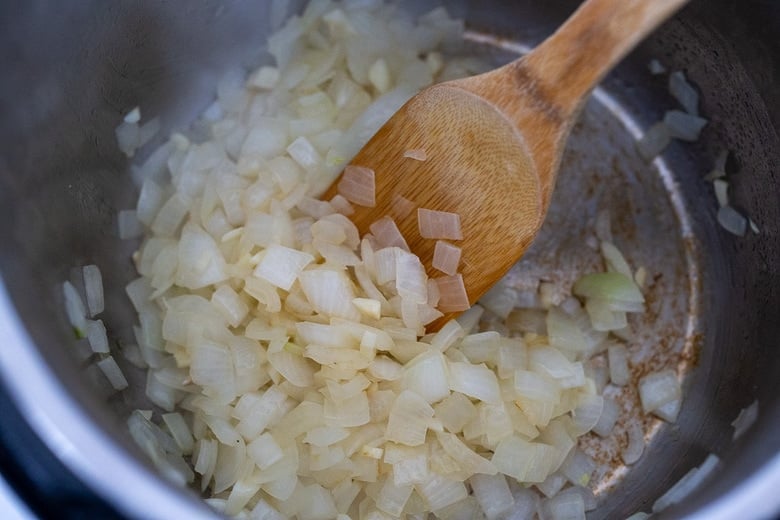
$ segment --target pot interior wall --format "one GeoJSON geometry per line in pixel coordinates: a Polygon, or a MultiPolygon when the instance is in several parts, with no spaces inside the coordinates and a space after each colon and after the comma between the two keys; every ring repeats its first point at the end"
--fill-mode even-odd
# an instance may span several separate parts
{"type": "MultiPolygon", "coordinates": [[[[780,20],[780,13],[759,0],[721,9],[704,0],[693,3],[646,42],[609,76],[584,113],[571,139],[549,220],[539,241],[512,273],[517,283],[554,277],[562,284],[572,268],[596,264],[597,253],[586,245],[599,209],[610,208],[616,238],[635,266],[642,265],[652,274],[654,299],[631,350],[644,371],[663,364],[688,372],[680,420],[673,426],[646,423],[655,433],[643,459],[629,472],[617,462],[618,444],[591,447],[610,468],[597,473],[602,500],[593,518],[622,517],[648,508],[665,489],[712,451],[722,457],[725,465],[708,487],[682,506],[682,512],[723,494],[780,449],[780,402],[780,358],[772,352],[780,324],[772,315],[779,304],[776,224],[780,219],[775,166],[780,160],[776,124],[780,119],[779,96],[770,90],[780,57],[780,46],[756,28],[763,19],[780,20]],[[675,103],[667,92],[665,78],[652,76],[645,65],[655,56],[671,70],[684,70],[702,92],[701,113],[711,121],[698,143],[672,143],[660,161],[648,163],[639,158],[633,145],[637,132],[659,120],[675,103]],[[735,238],[717,227],[715,197],[704,177],[721,149],[732,149],[730,197],[760,226],[760,233],[735,238]],[[762,410],[757,427],[734,444],[730,422],[756,398],[762,410]]],[[[132,408],[145,407],[142,372],[126,369],[141,392],[111,394],[101,374],[87,367],[82,347],[69,334],[59,289],[73,266],[95,263],[102,268],[107,294],[106,323],[116,341],[132,341],[132,312],[122,289],[136,275],[129,257],[135,245],[118,241],[115,212],[135,205],[127,161],[115,146],[114,129],[128,110],[139,104],[145,114],[162,116],[163,132],[186,126],[211,100],[218,77],[226,72],[268,60],[261,48],[275,18],[267,2],[218,2],[202,0],[175,5],[157,2],[50,2],[42,0],[20,7],[0,6],[0,60],[9,68],[0,85],[0,221],[2,279],[30,335],[64,386],[95,420],[129,450],[136,452],[125,431],[123,418],[132,408]]],[[[454,2],[449,6],[478,35],[495,35],[530,46],[545,38],[578,4],[526,1],[454,2]]],[[[499,60],[508,58],[505,40],[498,40],[503,49],[488,51],[499,60]]],[[[626,407],[636,406],[636,396],[625,395],[626,407]]]]}

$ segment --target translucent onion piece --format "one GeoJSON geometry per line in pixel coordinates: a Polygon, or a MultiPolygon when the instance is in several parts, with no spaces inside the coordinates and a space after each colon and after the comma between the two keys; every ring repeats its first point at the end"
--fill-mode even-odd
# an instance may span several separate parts
{"type": "Polygon", "coordinates": [[[700,466],[692,469],[687,473],[654,503],[652,508],[653,513],[657,513],[681,501],[702,484],[712,472],[720,463],[719,457],[711,453],[700,466]]]}
{"type": "Polygon", "coordinates": [[[298,278],[305,295],[316,311],[324,315],[338,317],[359,322],[360,314],[351,302],[355,297],[354,289],[350,281],[344,273],[330,270],[319,269],[301,272],[298,278]]]}
{"type": "Polygon", "coordinates": [[[479,455],[462,442],[456,435],[446,432],[437,432],[437,439],[446,453],[459,463],[461,470],[470,475],[478,474],[493,475],[497,474],[497,469],[492,462],[479,455]]]}
{"type": "Polygon", "coordinates": [[[428,298],[427,291],[427,277],[423,266],[420,260],[417,256],[402,250],[397,250],[395,256],[396,289],[400,297],[414,304],[422,304],[426,303],[428,298]]]}
{"type": "Polygon", "coordinates": [[[370,230],[380,247],[399,247],[405,251],[409,251],[409,247],[393,219],[389,217],[384,217],[369,225],[370,230]]]}
{"type": "Polygon", "coordinates": [[[608,272],[606,273],[595,273],[586,275],[582,277],[574,284],[573,293],[584,298],[593,298],[605,300],[612,302],[644,303],[644,298],[632,278],[617,272],[608,272]]]}
{"type": "Polygon", "coordinates": [[[449,432],[460,433],[466,425],[477,417],[477,412],[476,408],[469,398],[459,392],[454,392],[439,403],[434,406],[435,416],[449,432]]]}
{"type": "Polygon", "coordinates": [[[713,182],[713,186],[718,203],[719,207],[723,207],[728,205],[728,187],[729,185],[727,181],[719,179],[715,179],[713,182]]]}
{"type": "Polygon", "coordinates": [[[65,309],[70,323],[74,329],[76,336],[80,338],[86,336],[86,329],[87,325],[86,318],[86,310],[82,299],[78,292],[71,282],[67,281],[63,283],[63,291],[65,303],[65,309]]]}
{"type": "Polygon", "coordinates": [[[128,382],[123,373],[112,356],[107,356],[96,363],[109,381],[112,386],[115,390],[122,390],[128,387],[128,382]]]}
{"type": "Polygon", "coordinates": [[[104,311],[104,298],[102,278],[100,270],[97,265],[85,265],[82,269],[87,306],[90,316],[94,317],[104,311]]]}
{"type": "Polygon", "coordinates": [[[661,64],[659,60],[653,58],[648,64],[648,68],[651,74],[658,75],[666,73],[666,68],[661,64]]]}
{"type": "Polygon", "coordinates": [[[696,90],[687,80],[683,71],[676,71],[670,74],[669,79],[668,88],[670,93],[683,107],[688,113],[694,116],[698,116],[698,108],[699,96],[696,90]]]}
{"type": "Polygon", "coordinates": [[[432,266],[442,272],[448,275],[454,275],[457,273],[461,255],[461,248],[440,240],[435,243],[434,255],[432,262],[432,266]]]}
{"type": "Polygon", "coordinates": [[[418,208],[418,226],[421,236],[428,239],[438,239],[463,240],[460,222],[460,216],[455,213],[432,210],[424,208],[418,208]]]}
{"type": "Polygon", "coordinates": [[[493,404],[498,404],[502,402],[501,394],[495,373],[483,364],[477,365],[459,362],[449,363],[449,385],[452,390],[482,401],[493,404]]]}
{"type": "Polygon", "coordinates": [[[717,217],[718,223],[727,231],[737,236],[744,236],[747,230],[748,224],[748,220],[739,212],[730,206],[723,206],[718,210],[717,217]]]}
{"type": "Polygon", "coordinates": [[[556,451],[554,447],[542,443],[528,442],[515,435],[513,435],[500,441],[495,450],[492,459],[499,472],[523,482],[543,482],[551,472],[551,460],[556,458],[556,451]]]}
{"type": "Polygon", "coordinates": [[[426,482],[416,485],[415,488],[420,495],[426,502],[432,511],[436,511],[461,500],[468,496],[468,492],[463,482],[451,480],[446,477],[438,475],[432,473],[426,482]]]}
{"type": "Polygon", "coordinates": [[[644,438],[644,433],[640,424],[636,423],[632,423],[628,428],[627,433],[628,439],[628,443],[625,448],[621,451],[621,457],[624,463],[628,465],[631,465],[637,462],[640,458],[644,450],[645,445],[644,438]]]}
{"type": "Polygon", "coordinates": [[[374,207],[376,203],[375,196],[375,173],[373,169],[359,166],[347,165],[338,184],[338,193],[348,200],[348,201],[361,206],[374,207]]]}
{"type": "Polygon", "coordinates": [[[475,475],[471,477],[469,481],[474,495],[479,503],[483,513],[488,520],[494,520],[501,517],[512,510],[515,504],[515,500],[510,490],[504,475],[500,474],[494,475],[475,475]]]}
{"type": "Polygon", "coordinates": [[[409,149],[404,152],[403,157],[408,158],[419,161],[427,161],[427,154],[424,149],[420,148],[421,149],[409,149]]]}
{"type": "Polygon", "coordinates": [[[643,409],[645,413],[649,413],[668,403],[680,398],[681,395],[680,386],[675,370],[665,370],[658,372],[654,372],[646,375],[639,380],[638,387],[643,409]]]}
{"type": "Polygon", "coordinates": [[[758,417],[759,406],[758,405],[758,400],[754,401],[748,406],[740,410],[739,414],[731,424],[734,429],[734,432],[732,438],[735,440],[743,435],[755,422],[758,417]]]}
{"type": "Polygon", "coordinates": [[[93,352],[100,353],[109,353],[109,348],[108,339],[105,326],[101,320],[86,320],[86,336],[93,352]]]}
{"type": "Polygon", "coordinates": [[[611,399],[604,397],[602,414],[593,429],[595,433],[602,437],[608,437],[612,431],[618,419],[620,411],[616,403],[611,399]]]}
{"type": "Polygon", "coordinates": [[[585,504],[582,496],[578,494],[569,494],[567,493],[543,500],[541,504],[541,510],[543,518],[553,520],[585,520],[585,504]]]}
{"type": "Polygon", "coordinates": [[[394,484],[393,480],[388,478],[384,483],[377,499],[376,504],[379,509],[395,517],[397,517],[401,515],[408,500],[414,489],[412,485],[406,485],[398,486],[394,484]]]}
{"type": "Polygon", "coordinates": [[[661,153],[669,145],[671,138],[668,127],[663,122],[659,122],[648,129],[637,143],[637,147],[640,154],[646,161],[651,161],[661,153]]]}
{"type": "Polygon", "coordinates": [[[653,414],[670,423],[674,423],[676,420],[680,410],[682,404],[681,399],[676,399],[659,407],[653,411],[653,414]]]}
{"type": "Polygon", "coordinates": [[[434,279],[438,285],[440,294],[438,309],[444,313],[466,311],[470,306],[468,296],[461,274],[441,277],[434,279]]]}
{"type": "Polygon", "coordinates": [[[434,415],[434,411],[424,399],[412,391],[404,390],[396,399],[391,409],[385,436],[388,440],[411,446],[417,446],[425,443],[425,437],[431,417],[434,415]]]}
{"type": "Polygon", "coordinates": [[[630,373],[628,368],[627,351],[625,345],[620,344],[611,345],[608,349],[608,358],[610,381],[617,386],[625,386],[630,380],[630,373]]]}
{"type": "Polygon", "coordinates": [[[703,128],[709,122],[706,119],[684,112],[676,110],[666,111],[663,120],[672,138],[680,139],[686,141],[693,142],[697,141],[703,128]]]}
{"type": "Polygon", "coordinates": [[[406,364],[402,380],[403,388],[413,391],[429,403],[435,403],[450,395],[450,374],[445,358],[441,352],[434,350],[430,350],[419,355],[406,364]]]}
{"type": "Polygon", "coordinates": [[[260,262],[255,269],[253,274],[266,280],[277,287],[289,291],[298,276],[308,264],[314,261],[314,257],[310,254],[276,244],[272,244],[265,250],[265,254],[260,262]]]}

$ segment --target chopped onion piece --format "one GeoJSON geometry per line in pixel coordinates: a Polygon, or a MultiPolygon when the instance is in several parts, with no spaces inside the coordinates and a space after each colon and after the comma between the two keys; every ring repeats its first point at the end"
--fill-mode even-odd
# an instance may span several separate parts
{"type": "Polygon", "coordinates": [[[460,215],[454,213],[423,208],[418,208],[418,225],[420,233],[423,238],[434,239],[438,239],[463,240],[460,221],[460,215]]]}
{"type": "Polygon", "coordinates": [[[698,110],[699,96],[696,90],[687,80],[683,71],[676,71],[670,74],[668,87],[670,93],[683,107],[688,113],[694,116],[698,116],[698,110]]]}
{"type": "Polygon", "coordinates": [[[351,202],[355,204],[367,207],[374,207],[376,203],[375,196],[375,173],[372,169],[360,166],[348,165],[345,169],[338,184],[338,193],[351,202]]]}
{"type": "Polygon", "coordinates": [[[449,382],[450,388],[454,391],[462,393],[471,397],[488,403],[497,404],[501,403],[501,395],[496,374],[483,364],[475,365],[468,363],[456,362],[454,363],[449,363],[449,382]]]}
{"type": "Polygon", "coordinates": [[[680,398],[681,394],[679,381],[674,370],[665,370],[658,372],[654,372],[646,375],[639,380],[638,386],[641,403],[645,413],[649,413],[670,402],[680,398]]]}
{"type": "Polygon", "coordinates": [[[671,137],[691,142],[697,141],[704,126],[709,122],[706,119],[677,110],[666,111],[663,121],[667,128],[671,137]]]}
{"type": "Polygon", "coordinates": [[[648,68],[651,74],[658,75],[666,73],[666,68],[661,64],[659,60],[655,59],[651,59],[648,64],[648,68]]]}
{"type": "Polygon", "coordinates": [[[412,159],[418,161],[427,161],[427,154],[425,150],[421,148],[418,149],[409,149],[404,152],[403,157],[412,159]]]}
{"type": "Polygon", "coordinates": [[[377,508],[394,517],[400,517],[406,504],[414,489],[412,485],[406,485],[398,486],[394,484],[393,480],[388,478],[382,487],[376,502],[377,508]]]}
{"type": "Polygon", "coordinates": [[[604,399],[601,395],[581,394],[577,405],[572,412],[573,423],[576,435],[582,435],[594,429],[599,423],[603,413],[604,407],[604,399]]]}
{"type": "Polygon", "coordinates": [[[122,390],[128,387],[128,382],[120,368],[112,356],[108,356],[96,362],[98,366],[105,375],[115,390],[122,390]]]}
{"type": "Polygon", "coordinates": [[[302,167],[307,170],[313,170],[324,161],[316,149],[306,137],[302,136],[294,140],[286,149],[289,155],[302,167]]]}
{"type": "Polygon", "coordinates": [[[555,458],[556,452],[555,448],[545,444],[533,442],[528,442],[513,434],[499,442],[493,454],[492,461],[500,472],[521,482],[543,482],[552,471],[551,460],[555,458]]]}
{"type": "Polygon", "coordinates": [[[461,248],[448,243],[444,241],[438,240],[435,245],[434,254],[432,262],[432,266],[448,275],[454,275],[457,273],[461,255],[461,248]]]}
{"type": "Polygon", "coordinates": [[[629,383],[630,377],[627,359],[627,350],[625,346],[621,344],[610,345],[608,349],[608,358],[610,381],[617,386],[624,386],[629,383]]]}
{"type": "Polygon", "coordinates": [[[275,286],[289,291],[295,281],[306,266],[314,261],[314,257],[307,253],[275,244],[271,244],[265,251],[263,258],[254,270],[254,275],[264,279],[275,286]]]}
{"type": "Polygon", "coordinates": [[[466,424],[478,417],[476,408],[470,400],[464,395],[458,392],[454,392],[434,406],[435,416],[448,431],[455,433],[461,432],[466,424]]]}
{"type": "Polygon", "coordinates": [[[648,129],[637,143],[637,147],[640,154],[646,161],[651,161],[661,153],[669,144],[671,140],[671,136],[668,128],[663,122],[659,122],[648,129]]]}
{"type": "Polygon", "coordinates": [[[417,446],[425,443],[425,437],[431,417],[434,415],[434,411],[424,399],[412,391],[404,390],[396,399],[391,409],[385,435],[388,440],[411,446],[417,446]]]}
{"type": "Polygon", "coordinates": [[[432,349],[417,356],[406,364],[402,380],[403,388],[414,392],[429,403],[435,403],[450,395],[451,373],[443,354],[436,350],[432,349]]]}
{"type": "Polygon", "coordinates": [[[582,495],[571,493],[561,494],[542,501],[541,510],[543,518],[553,520],[585,520],[585,505],[582,495]]]}
{"type": "Polygon", "coordinates": [[[721,460],[716,455],[710,454],[700,466],[692,469],[687,473],[659,498],[655,502],[652,507],[653,513],[657,513],[681,501],[702,484],[718,465],[721,460]]]}
{"type": "Polygon", "coordinates": [[[717,214],[718,223],[727,231],[738,236],[744,236],[748,226],[748,221],[743,215],[732,207],[727,205],[720,208],[717,214]]]}
{"type": "Polygon", "coordinates": [[[637,462],[640,458],[644,450],[645,443],[644,438],[644,433],[640,424],[635,422],[630,425],[627,432],[628,442],[625,448],[621,452],[621,457],[624,463],[628,465],[631,465],[637,462]]]}
{"type": "Polygon", "coordinates": [[[661,406],[652,412],[653,414],[670,423],[675,422],[680,410],[682,404],[681,399],[676,399],[661,406]]]}
{"type": "Polygon", "coordinates": [[[494,520],[502,517],[511,511],[515,504],[515,500],[508,486],[505,476],[501,474],[491,475],[477,474],[468,479],[474,494],[485,516],[489,520],[494,520]]]}
{"type": "Polygon", "coordinates": [[[355,307],[351,303],[355,296],[352,284],[343,272],[320,269],[301,272],[298,278],[305,295],[316,311],[324,315],[338,317],[359,322],[360,315],[355,307]]]}
{"type": "Polygon", "coordinates": [[[453,458],[459,465],[461,470],[470,475],[482,474],[487,475],[496,475],[497,469],[492,462],[479,455],[471,449],[454,434],[446,432],[437,432],[437,438],[440,444],[447,454],[453,458]]]}
{"type": "Polygon", "coordinates": [[[438,308],[441,311],[447,313],[464,311],[469,309],[470,305],[467,293],[463,281],[462,275],[458,274],[457,275],[440,277],[434,279],[439,287],[440,297],[438,308]]]}
{"type": "Polygon", "coordinates": [[[616,403],[612,399],[604,398],[603,401],[603,407],[601,415],[593,429],[596,434],[602,437],[607,437],[610,435],[619,416],[620,411],[616,403]]]}
{"type": "Polygon", "coordinates": [[[86,310],[82,299],[75,287],[71,282],[67,281],[63,283],[63,291],[65,303],[65,308],[69,321],[75,332],[77,338],[81,338],[86,337],[87,329],[86,310]]]}
{"type": "Polygon", "coordinates": [[[102,320],[86,320],[86,336],[93,352],[100,353],[109,353],[109,347],[106,329],[102,320]]]}
{"type": "Polygon", "coordinates": [[[389,217],[383,217],[370,225],[369,227],[377,242],[383,248],[394,247],[398,247],[406,251],[410,251],[407,243],[394,221],[389,217]]]}
{"type": "Polygon", "coordinates": [[[415,488],[420,495],[426,502],[432,511],[437,511],[447,506],[455,503],[467,497],[468,492],[463,482],[452,480],[446,477],[431,473],[428,479],[424,482],[415,486],[415,488]]]}
{"type": "Polygon", "coordinates": [[[575,283],[572,291],[577,295],[586,298],[593,298],[605,300],[618,304],[622,303],[629,304],[638,304],[644,302],[644,298],[633,280],[633,278],[617,272],[607,272],[589,274],[582,277],[575,283]]]}
{"type": "Polygon", "coordinates": [[[759,408],[757,399],[748,406],[740,410],[739,414],[731,424],[734,429],[734,432],[732,438],[735,440],[740,437],[754,424],[758,417],[759,408]]]}

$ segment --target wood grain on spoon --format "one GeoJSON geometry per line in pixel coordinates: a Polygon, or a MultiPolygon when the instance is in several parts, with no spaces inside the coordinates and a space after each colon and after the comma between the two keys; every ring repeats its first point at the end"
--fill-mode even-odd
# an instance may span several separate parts
{"type": "MultiPolygon", "coordinates": [[[[481,297],[526,251],[541,226],[549,204],[566,139],[591,89],[640,41],[688,0],[588,0],[550,37],[529,54],[489,73],[428,87],[409,101],[378,131],[350,163],[374,169],[376,182],[376,206],[358,207],[352,217],[361,233],[368,233],[370,224],[387,215],[392,216],[413,252],[419,256],[431,277],[442,276],[431,265],[436,240],[422,238],[418,228],[416,207],[459,213],[464,238],[456,244],[462,248],[460,268],[471,304],[481,297]],[[424,162],[403,156],[405,151],[422,148],[428,157],[424,162]],[[413,203],[414,211],[399,212],[399,196],[413,203]]],[[[329,198],[337,193],[336,182],[323,197],[329,198]]],[[[451,314],[433,324],[433,330],[455,315],[451,314]]]]}

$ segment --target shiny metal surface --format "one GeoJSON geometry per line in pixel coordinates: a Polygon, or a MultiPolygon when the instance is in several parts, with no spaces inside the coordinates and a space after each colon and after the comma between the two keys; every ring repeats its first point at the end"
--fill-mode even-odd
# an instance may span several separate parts
{"type": "MultiPolygon", "coordinates": [[[[586,245],[597,210],[610,207],[616,239],[635,265],[644,265],[655,277],[649,314],[637,327],[630,349],[638,367],[677,366],[688,373],[682,412],[676,425],[645,424],[656,433],[642,460],[628,472],[614,460],[616,445],[589,446],[604,464],[597,475],[602,502],[591,518],[618,518],[645,509],[676,480],[714,451],[724,463],[704,487],[664,517],[729,518],[765,518],[780,510],[780,496],[767,483],[780,483],[780,357],[774,354],[780,323],[775,316],[780,300],[777,225],[780,220],[779,184],[774,168],[780,161],[780,94],[773,88],[780,66],[780,45],[773,30],[780,26],[780,9],[765,1],[733,2],[701,0],[686,8],[611,74],[588,107],[572,138],[544,235],[513,272],[518,283],[555,277],[562,283],[573,270],[596,264],[598,255],[586,245]],[[702,113],[712,121],[697,144],[673,143],[661,159],[646,165],[632,147],[638,131],[656,122],[673,103],[662,78],[650,76],[645,65],[655,56],[672,70],[683,69],[702,92],[702,113]],[[721,231],[715,221],[716,204],[709,184],[702,179],[723,147],[734,151],[731,198],[759,224],[762,233],[738,238],[721,231]],[[757,427],[733,444],[730,421],[756,398],[762,408],[757,427]]],[[[0,61],[8,72],[0,82],[0,330],[5,332],[5,347],[0,350],[0,375],[47,444],[87,483],[133,517],[210,516],[199,500],[160,481],[140,458],[124,430],[123,413],[144,403],[140,394],[105,397],[98,377],[85,376],[66,324],[59,287],[73,266],[96,262],[103,270],[107,292],[107,325],[118,341],[130,337],[131,313],[121,288],[133,277],[129,246],[117,240],[115,212],[132,206],[135,195],[124,160],[114,144],[113,130],[125,112],[139,103],[146,114],[160,114],[166,129],[185,126],[210,100],[218,77],[227,70],[263,62],[262,44],[273,21],[269,2],[199,0],[185,3],[141,2],[57,2],[38,0],[23,5],[0,5],[0,61]]],[[[475,33],[532,46],[545,37],[579,2],[500,1],[451,3],[451,12],[464,17],[475,33]]],[[[637,397],[619,397],[629,410],[637,397]]]]}

